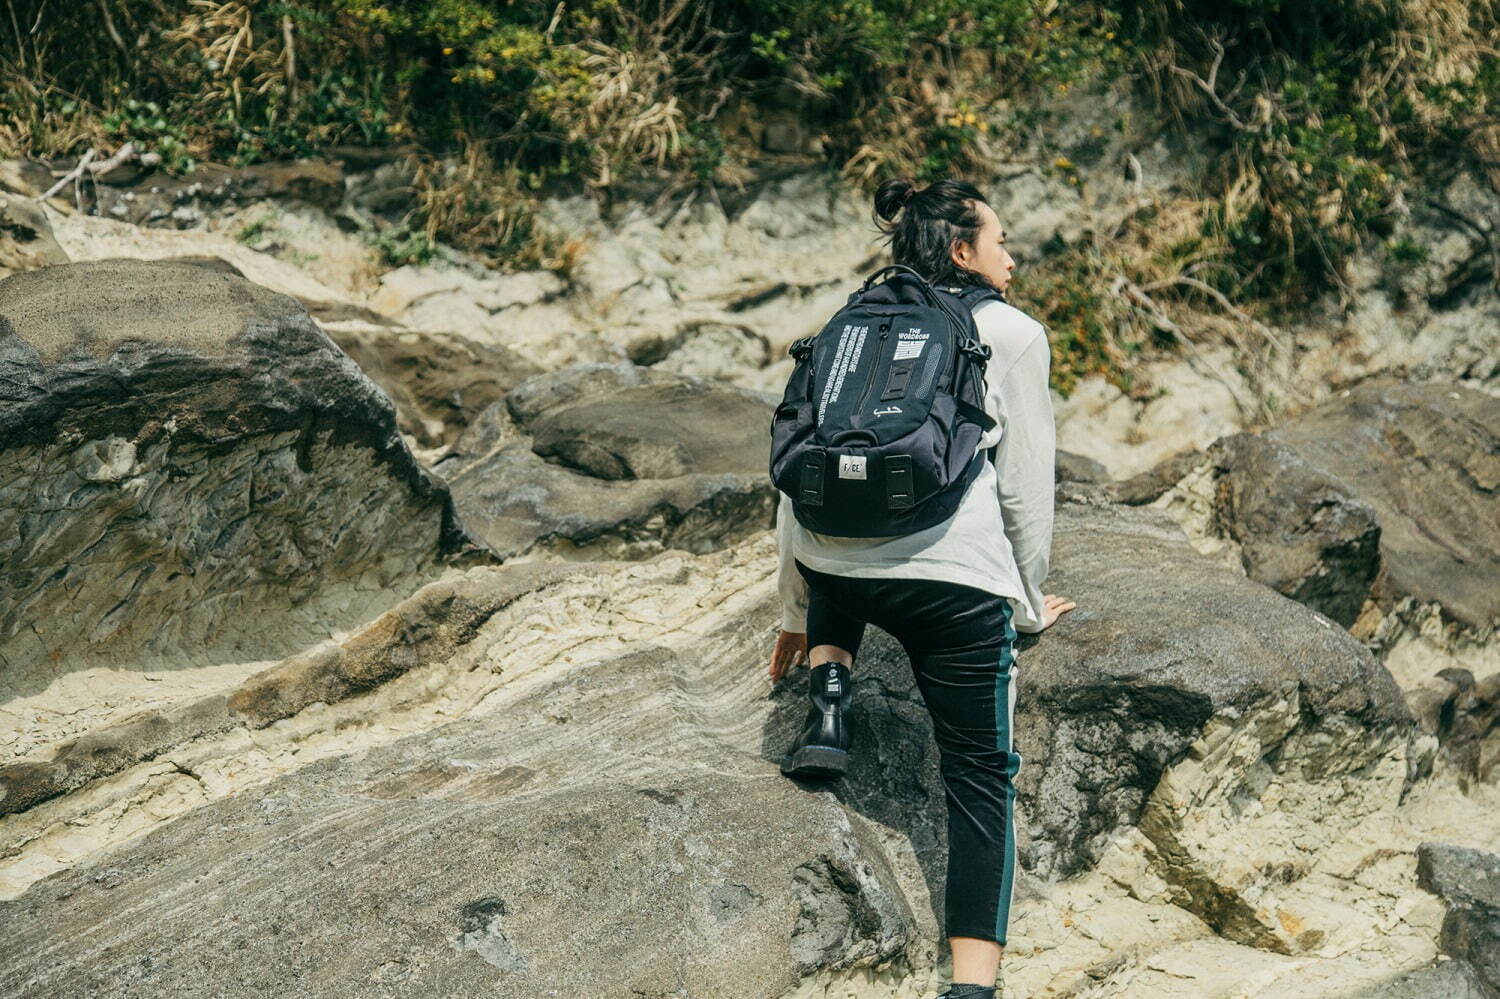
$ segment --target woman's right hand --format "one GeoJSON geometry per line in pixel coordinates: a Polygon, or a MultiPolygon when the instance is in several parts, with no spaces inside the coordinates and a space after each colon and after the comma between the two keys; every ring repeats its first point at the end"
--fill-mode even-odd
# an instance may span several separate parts
{"type": "Polygon", "coordinates": [[[780,630],[773,651],[769,668],[769,674],[773,683],[779,682],[792,665],[807,662],[808,649],[806,633],[797,633],[780,630]]]}
{"type": "Polygon", "coordinates": [[[1042,631],[1051,626],[1064,613],[1076,608],[1076,603],[1058,595],[1049,594],[1044,596],[1042,631]]]}

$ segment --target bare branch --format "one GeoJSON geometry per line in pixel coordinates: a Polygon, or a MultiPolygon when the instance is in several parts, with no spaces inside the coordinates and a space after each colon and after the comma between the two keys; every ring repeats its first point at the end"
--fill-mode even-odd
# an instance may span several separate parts
{"type": "Polygon", "coordinates": [[[1172,334],[1207,371],[1227,389],[1237,406],[1246,417],[1259,417],[1260,407],[1255,400],[1246,400],[1233,382],[1202,354],[1198,347],[1143,289],[1122,275],[1117,275],[1111,285],[1111,293],[1121,297],[1132,305],[1147,313],[1157,328],[1172,334]]]}
{"type": "Polygon", "coordinates": [[[97,154],[97,151],[91,148],[83,154],[77,165],[63,176],[50,188],[36,199],[45,200],[56,195],[71,182],[77,182],[88,169],[89,165],[97,154]]]}
{"type": "Polygon", "coordinates": [[[1141,286],[1142,291],[1149,292],[1177,285],[1189,287],[1204,293],[1213,299],[1229,314],[1257,332],[1283,355],[1287,354],[1287,347],[1272,330],[1237,307],[1221,292],[1201,280],[1184,275],[1179,275],[1175,277],[1141,286]]]}
{"type": "Polygon", "coordinates": [[[96,0],[108,35],[113,43],[128,59],[130,55],[130,50],[117,28],[109,11],[109,0],[96,0]]]}
{"type": "Polygon", "coordinates": [[[105,174],[126,162],[136,157],[137,151],[134,142],[126,142],[110,157],[102,161],[88,165],[89,173],[96,177],[105,174]]]}
{"type": "MultiPolygon", "coordinates": [[[[1220,112],[1231,126],[1240,131],[1249,130],[1251,126],[1244,122],[1217,93],[1217,75],[1225,55],[1225,46],[1217,39],[1209,39],[1210,43],[1216,52],[1206,80],[1188,69],[1172,64],[1168,68],[1174,73],[1187,79],[1200,89],[1220,112]]],[[[1243,85],[1244,81],[1243,76],[1230,95],[1232,97],[1243,85]]]]}
{"type": "Polygon", "coordinates": [[[289,100],[295,100],[297,83],[296,72],[296,58],[292,19],[290,14],[283,14],[281,24],[285,64],[284,69],[289,100]]]}
{"type": "Polygon", "coordinates": [[[1500,290],[1500,249],[1491,230],[1485,228],[1465,214],[1435,198],[1430,198],[1425,200],[1429,206],[1453,218],[1462,223],[1478,235],[1485,243],[1490,253],[1492,265],[1492,280],[1496,288],[1500,290]]]}

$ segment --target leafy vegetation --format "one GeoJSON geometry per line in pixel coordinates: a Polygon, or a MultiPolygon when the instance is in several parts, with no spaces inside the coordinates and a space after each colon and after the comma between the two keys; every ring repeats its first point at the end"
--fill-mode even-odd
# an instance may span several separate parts
{"type": "MultiPolygon", "coordinates": [[[[207,159],[238,164],[314,154],[348,144],[409,148],[419,161],[419,208],[377,238],[390,260],[427,260],[439,241],[455,243],[508,266],[568,266],[578,249],[536,228],[529,208],[538,193],[562,184],[607,190],[641,178],[672,185],[736,184],[758,161],[788,156],[825,164],[866,185],[899,173],[923,179],[982,173],[1009,136],[1036,130],[1046,99],[1127,74],[1152,108],[1216,150],[1210,175],[1161,218],[1143,219],[1033,266],[1025,295],[1057,332],[1059,386],[1097,369],[1128,385],[1128,355],[1169,329],[1163,308],[1179,302],[1248,318],[1342,288],[1349,259],[1364,246],[1381,247],[1392,262],[1418,262],[1422,250],[1395,234],[1396,220],[1432,165],[1500,162],[1500,8],[1491,0],[1106,0],[1070,5],[1051,0],[276,0],[116,0],[102,4],[7,0],[0,35],[0,152],[63,156],[131,141],[178,174],[207,159]],[[754,123],[789,111],[806,134],[770,143],[754,123]]],[[[1053,175],[1077,186],[1085,173],[1060,155],[1053,175]]]]}

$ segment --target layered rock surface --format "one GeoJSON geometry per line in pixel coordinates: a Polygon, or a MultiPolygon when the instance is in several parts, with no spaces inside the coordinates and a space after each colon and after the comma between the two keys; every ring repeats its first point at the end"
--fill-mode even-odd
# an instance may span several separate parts
{"type": "Polygon", "coordinates": [[[320,330],[296,301],[265,290],[221,268],[178,262],[102,261],[34,270],[0,282],[0,564],[0,689],[18,734],[7,739],[6,756],[23,755],[36,747],[27,730],[77,697],[94,703],[108,686],[67,692],[73,677],[95,670],[127,675],[127,682],[222,664],[277,658],[366,619],[439,573],[445,563],[478,549],[456,521],[448,490],[415,461],[398,434],[392,403],[320,330]]]}
{"type": "MultiPolygon", "coordinates": [[[[450,994],[481,988],[519,997],[549,986],[605,995],[723,993],[771,997],[858,980],[891,982],[883,994],[917,995],[934,960],[941,916],[942,796],[929,723],[902,656],[878,634],[858,671],[855,703],[861,740],[854,771],[832,792],[785,782],[773,764],[806,708],[799,679],[768,693],[762,670],[775,599],[773,541],[767,535],[706,558],[670,551],[644,563],[602,564],[521,587],[499,611],[365,693],[343,698],[326,693],[350,651],[278,667],[230,706],[270,706],[254,725],[257,753],[286,763],[239,769],[222,756],[242,735],[186,742],[90,790],[97,812],[67,814],[68,798],[40,808],[73,829],[129,827],[146,772],[170,760],[162,777],[194,791],[188,806],[154,803],[179,818],[137,840],[100,834],[95,853],[0,907],[0,924],[23,957],[4,973],[3,992],[143,989],[153,994],[346,994],[352,983],[410,994],[450,994]],[[304,941],[296,961],[272,960],[282,938],[304,941]],[[520,629],[541,614],[558,624],[520,629]]],[[[1300,883],[1318,871],[1317,851],[1298,834],[1314,824],[1331,836],[1389,813],[1407,782],[1409,722],[1389,678],[1358,644],[1295,604],[1197,555],[1160,513],[1065,506],[1057,542],[1081,607],[1074,634],[1023,650],[1019,715],[1028,867],[1049,878],[1108,859],[1160,922],[1154,948],[1226,937],[1275,951],[1309,950],[1314,931],[1338,932],[1299,908],[1300,933],[1285,930],[1300,883]],[[1179,616],[1158,612],[1163,596],[1120,566],[1123,549],[1151,562],[1153,579],[1182,578],[1179,616]]],[[[1106,890],[1033,881],[1023,895],[1015,976],[1057,979],[1074,946],[1047,936],[1062,897],[1106,890]]],[[[468,569],[447,591],[473,603],[510,578],[506,569],[468,569]]],[[[5,821],[35,837],[21,851],[43,873],[48,825],[24,814],[5,821]]],[[[424,597],[434,619],[451,597],[424,597]]]]}

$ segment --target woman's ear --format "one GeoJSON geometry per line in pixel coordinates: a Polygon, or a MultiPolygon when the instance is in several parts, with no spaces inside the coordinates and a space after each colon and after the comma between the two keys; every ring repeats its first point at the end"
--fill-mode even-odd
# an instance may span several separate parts
{"type": "Polygon", "coordinates": [[[970,265],[975,254],[972,248],[967,241],[960,239],[955,239],[950,246],[950,258],[961,273],[972,269],[970,265]]]}

